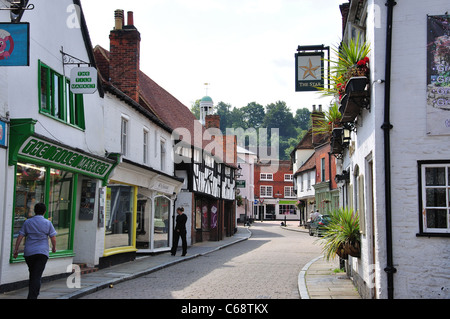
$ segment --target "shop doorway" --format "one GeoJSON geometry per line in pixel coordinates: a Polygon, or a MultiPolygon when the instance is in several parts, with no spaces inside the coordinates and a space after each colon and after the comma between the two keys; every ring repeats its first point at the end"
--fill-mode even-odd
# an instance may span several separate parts
{"type": "Polygon", "coordinates": [[[270,220],[275,220],[276,215],[275,214],[275,204],[267,204],[266,207],[266,212],[265,219],[270,220]]]}

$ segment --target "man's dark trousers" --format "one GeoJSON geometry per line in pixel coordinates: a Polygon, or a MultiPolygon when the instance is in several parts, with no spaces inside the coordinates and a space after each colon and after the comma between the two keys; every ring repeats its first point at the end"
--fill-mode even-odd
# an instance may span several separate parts
{"type": "Polygon", "coordinates": [[[182,254],[183,256],[186,255],[187,249],[187,243],[186,234],[186,230],[182,230],[178,231],[176,229],[174,230],[173,241],[173,245],[171,251],[172,255],[175,255],[178,247],[179,238],[181,237],[182,241],[182,254]]]}
{"type": "Polygon", "coordinates": [[[46,255],[40,254],[34,254],[36,255],[26,256],[25,259],[29,269],[29,288],[28,299],[37,299],[40,291],[41,283],[41,278],[45,268],[48,258],[46,255]]]}

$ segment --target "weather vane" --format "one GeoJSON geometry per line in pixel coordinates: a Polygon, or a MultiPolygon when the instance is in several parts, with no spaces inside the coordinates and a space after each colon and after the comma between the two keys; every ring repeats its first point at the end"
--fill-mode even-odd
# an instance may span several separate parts
{"type": "Polygon", "coordinates": [[[207,97],[208,93],[208,89],[210,85],[210,83],[204,83],[205,87],[205,90],[206,94],[205,94],[207,97]]]}

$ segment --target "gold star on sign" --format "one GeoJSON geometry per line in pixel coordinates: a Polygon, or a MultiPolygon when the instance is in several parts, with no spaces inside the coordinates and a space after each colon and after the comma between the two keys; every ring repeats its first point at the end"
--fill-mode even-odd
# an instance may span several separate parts
{"type": "Polygon", "coordinates": [[[317,79],[318,78],[314,75],[313,71],[315,71],[321,66],[313,67],[311,60],[310,58],[309,60],[309,66],[300,66],[301,69],[305,70],[303,77],[303,79],[310,75],[315,79],[317,79]]]}

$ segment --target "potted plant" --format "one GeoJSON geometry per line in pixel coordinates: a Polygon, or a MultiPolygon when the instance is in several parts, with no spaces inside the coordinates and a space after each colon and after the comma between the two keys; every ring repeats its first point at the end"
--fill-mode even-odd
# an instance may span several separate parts
{"type": "Polygon", "coordinates": [[[360,236],[359,219],[358,215],[354,213],[352,209],[346,208],[341,208],[330,212],[330,220],[327,226],[324,227],[322,243],[323,245],[323,252],[327,260],[334,259],[336,255],[337,255],[344,259],[348,259],[348,255],[355,257],[360,257],[360,236]]]}
{"type": "Polygon", "coordinates": [[[350,39],[348,43],[343,41],[342,41],[339,46],[334,46],[333,51],[338,58],[335,60],[327,60],[332,64],[330,77],[328,80],[330,84],[330,88],[320,88],[319,91],[324,95],[334,95],[340,103],[346,92],[346,87],[349,80],[353,77],[369,77],[369,60],[368,55],[370,51],[370,45],[366,42],[361,40],[359,33],[356,39],[350,39]]]}
{"type": "Polygon", "coordinates": [[[317,121],[317,125],[313,126],[312,130],[314,134],[331,134],[334,128],[336,127],[340,127],[341,126],[340,121],[341,123],[341,113],[339,112],[338,105],[337,103],[332,103],[334,104],[330,105],[329,110],[325,112],[325,118],[317,121]]]}

